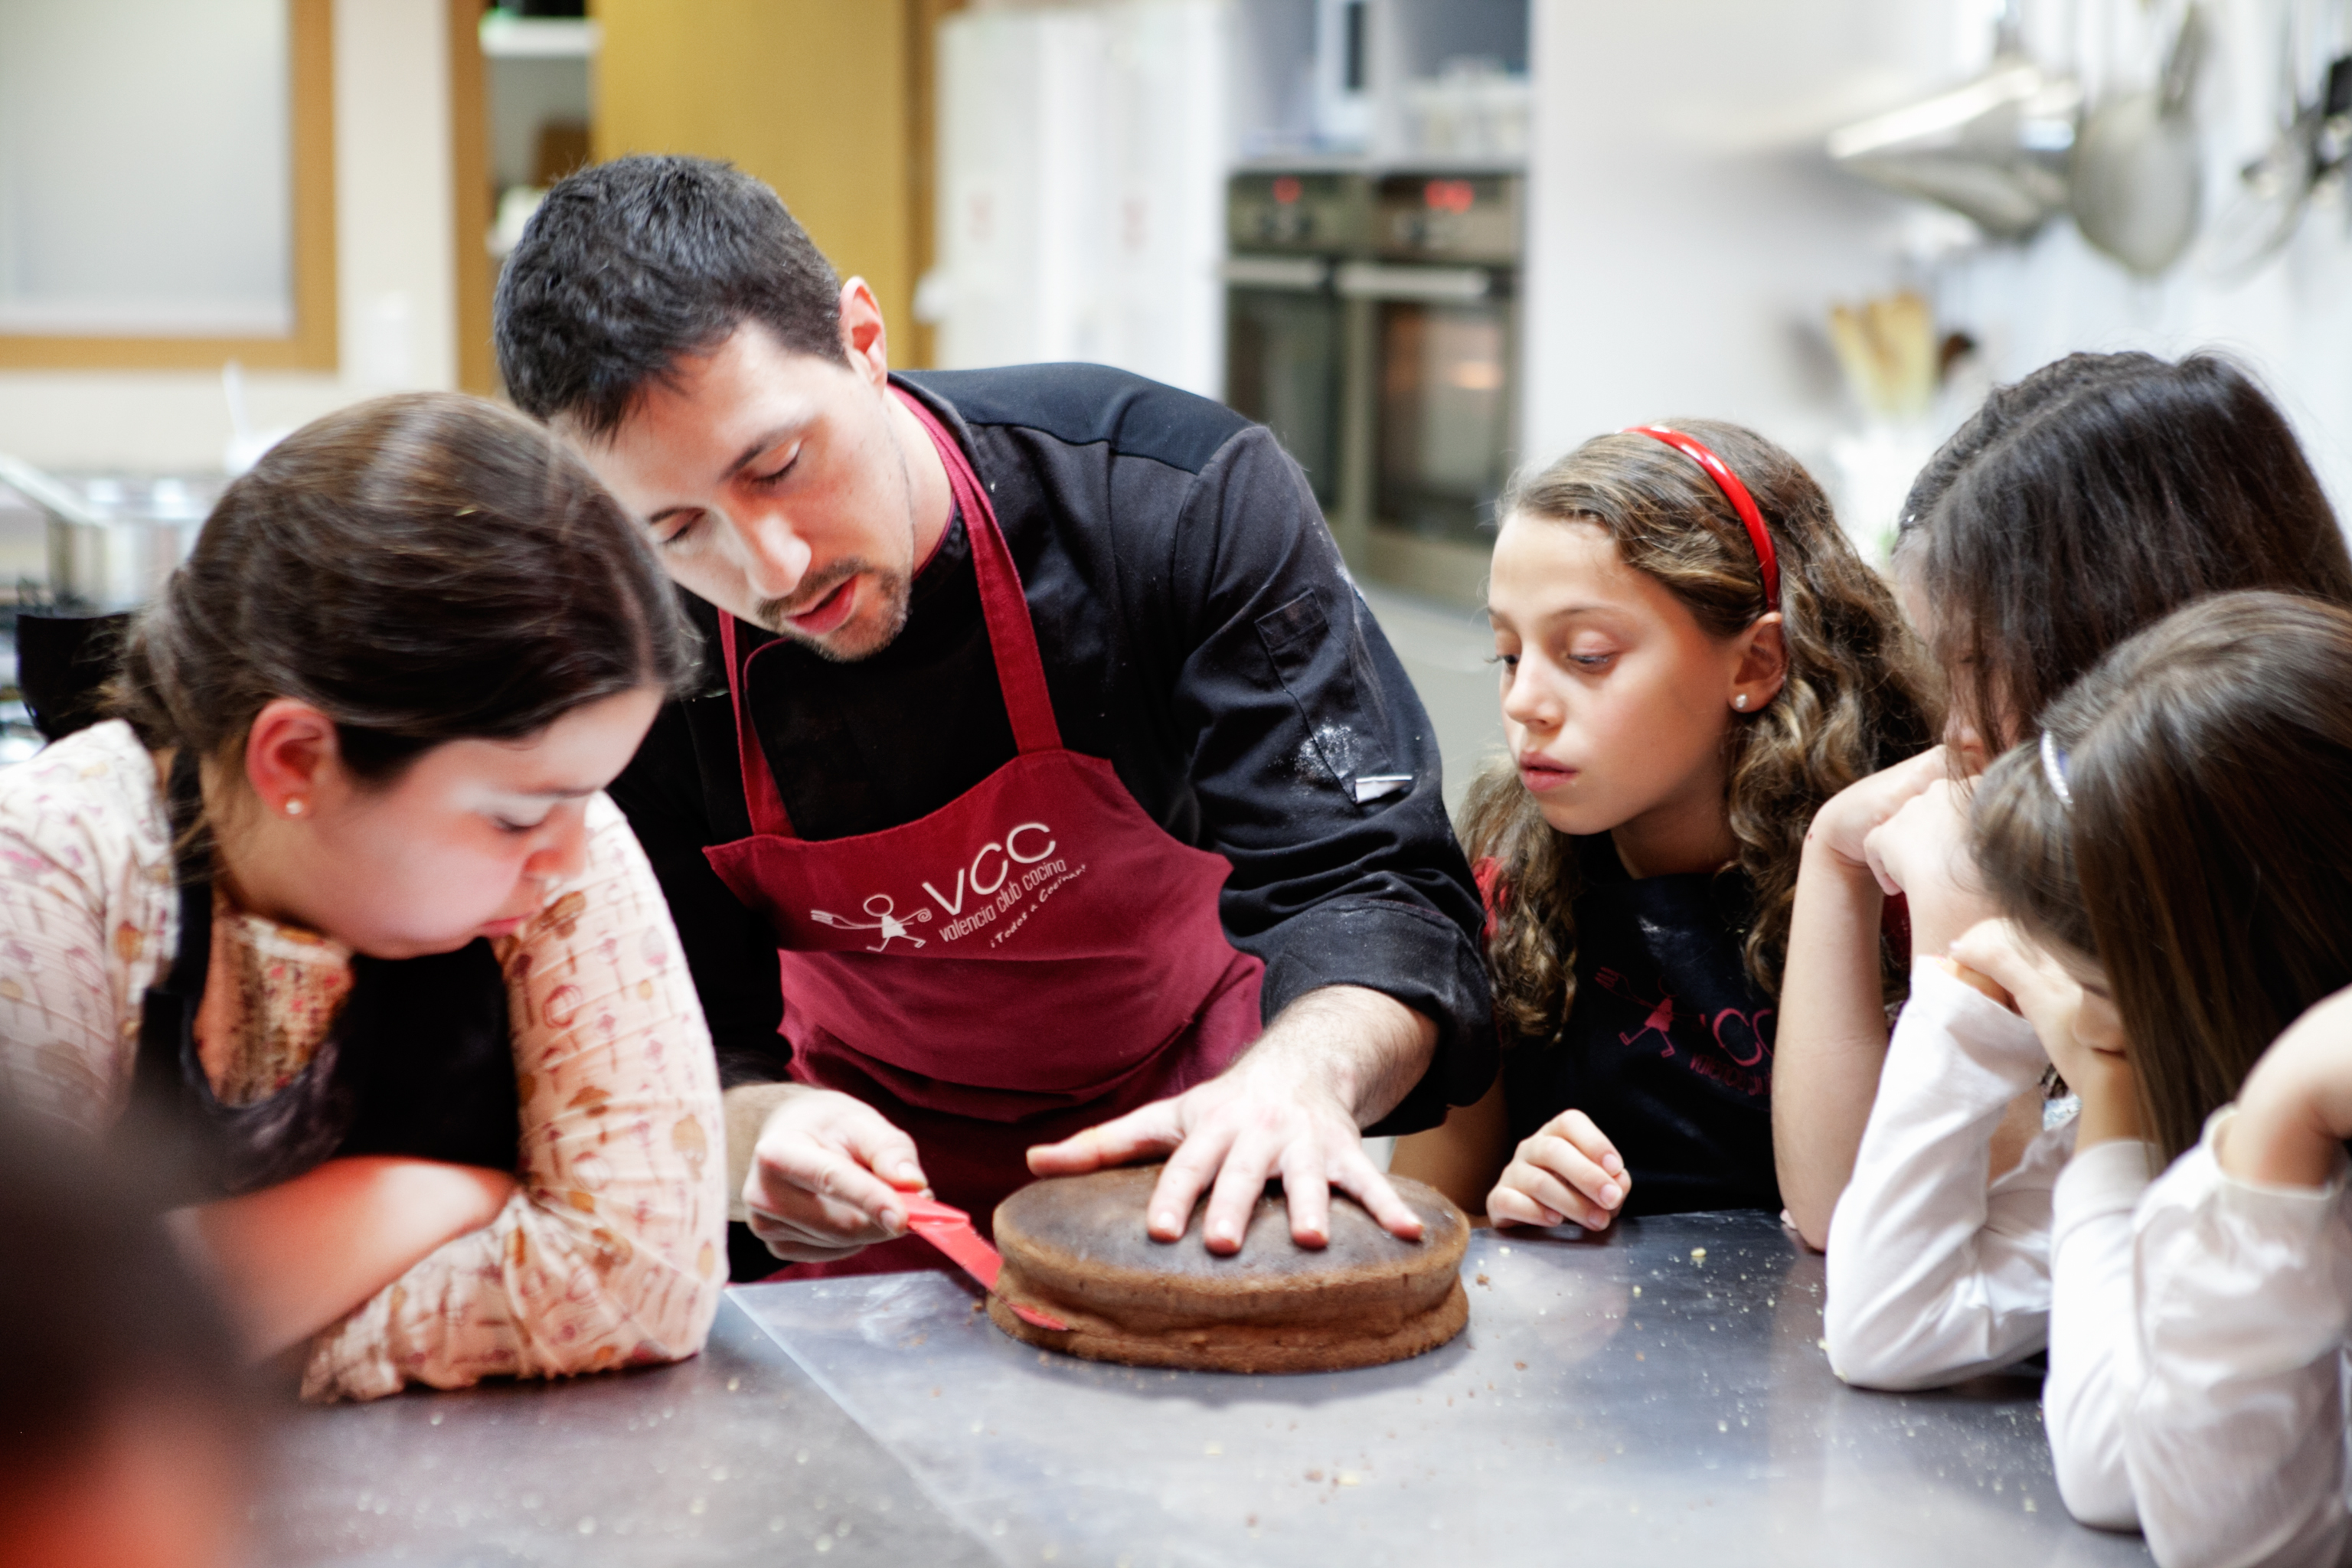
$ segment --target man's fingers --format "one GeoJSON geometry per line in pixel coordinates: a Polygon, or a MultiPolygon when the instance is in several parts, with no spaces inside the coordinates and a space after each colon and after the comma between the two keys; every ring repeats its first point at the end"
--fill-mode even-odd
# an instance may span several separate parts
{"type": "Polygon", "coordinates": [[[1419,1215],[1402,1200],[1385,1174],[1375,1169],[1359,1144],[1349,1152],[1353,1158],[1342,1157],[1337,1163],[1336,1184],[1350,1194],[1384,1229],[1404,1240],[1419,1240],[1424,1228],[1419,1215]]]}
{"type": "Polygon", "coordinates": [[[904,1202],[898,1191],[845,1154],[812,1140],[795,1139],[772,1153],[763,1142],[745,1185],[745,1207],[785,1215],[793,1210],[792,1193],[795,1190],[809,1199],[831,1200],[863,1215],[866,1221],[895,1235],[904,1230],[904,1202]]]}
{"type": "Polygon", "coordinates": [[[846,1152],[860,1164],[895,1188],[908,1192],[919,1191],[927,1184],[916,1144],[908,1135],[877,1114],[854,1120],[843,1131],[841,1141],[846,1152]]]}
{"type": "Polygon", "coordinates": [[[1168,1152],[1184,1141],[1176,1100],[1160,1100],[1056,1142],[1032,1147],[1026,1154],[1030,1172],[1038,1176],[1077,1174],[1129,1163],[1146,1155],[1168,1152]]]}
{"type": "Polygon", "coordinates": [[[1224,1162],[1233,1142],[1233,1132],[1213,1123],[1181,1144],[1167,1163],[1147,1205],[1148,1233],[1162,1242],[1179,1240],[1184,1234],[1193,1209],[1224,1162]]]}
{"type": "Polygon", "coordinates": [[[1214,1177],[1203,1226],[1204,1242],[1212,1252],[1229,1255],[1241,1250],[1252,1215],[1269,1179],[1276,1173],[1289,1141],[1281,1126],[1260,1123],[1245,1127],[1234,1136],[1214,1177]]]}
{"type": "Polygon", "coordinates": [[[1330,1234],[1329,1173],[1316,1142],[1310,1138],[1294,1138],[1280,1152],[1279,1163],[1292,1239],[1299,1246],[1318,1248],[1328,1245],[1330,1234]]]}

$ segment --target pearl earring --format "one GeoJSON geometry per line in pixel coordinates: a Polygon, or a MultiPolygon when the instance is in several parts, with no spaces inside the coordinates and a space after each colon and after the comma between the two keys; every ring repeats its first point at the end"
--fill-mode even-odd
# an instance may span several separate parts
{"type": "Polygon", "coordinates": [[[1744,711],[1747,708],[1748,700],[1747,694],[1742,693],[1735,696],[1733,703],[1736,710],[1744,711]]]}
{"type": "Polygon", "coordinates": [[[300,797],[289,797],[284,804],[283,810],[289,817],[300,816],[305,808],[305,802],[300,797]]]}

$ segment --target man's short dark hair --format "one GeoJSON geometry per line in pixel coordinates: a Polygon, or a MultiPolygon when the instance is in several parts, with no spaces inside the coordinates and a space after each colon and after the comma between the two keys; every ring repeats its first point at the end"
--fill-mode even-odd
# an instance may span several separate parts
{"type": "Polygon", "coordinates": [[[635,155],[581,170],[551,188],[508,260],[497,290],[493,325],[498,362],[509,394],[522,411],[542,420],[563,415],[599,439],[614,432],[646,388],[669,375],[678,359],[710,352],[748,321],[764,326],[786,350],[846,363],[839,334],[838,275],[771,188],[727,163],[677,155],[635,155]]]}

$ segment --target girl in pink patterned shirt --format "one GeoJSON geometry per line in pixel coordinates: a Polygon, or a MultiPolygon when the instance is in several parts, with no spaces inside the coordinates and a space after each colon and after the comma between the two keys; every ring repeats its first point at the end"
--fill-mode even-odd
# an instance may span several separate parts
{"type": "Polygon", "coordinates": [[[0,1085],[19,1106],[88,1131],[142,1175],[189,1256],[220,1285],[257,1356],[307,1343],[306,1397],[373,1397],[415,1382],[449,1388],[491,1374],[556,1375],[694,1354],[718,1306],[725,1212],[718,1085],[704,1023],[658,884],[604,787],[626,762],[689,659],[669,586],[645,542],[584,468],[543,430],[486,402],[429,394],[383,399],[321,419],[288,438],[224,495],[189,560],[127,632],[107,721],[0,774],[0,1085]]]}

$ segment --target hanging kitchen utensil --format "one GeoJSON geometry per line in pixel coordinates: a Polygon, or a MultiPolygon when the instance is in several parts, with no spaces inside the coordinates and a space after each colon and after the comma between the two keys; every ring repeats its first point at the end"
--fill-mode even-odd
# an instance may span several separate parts
{"type": "Polygon", "coordinates": [[[1994,59],[1983,74],[1958,88],[1842,129],[1828,138],[1827,153],[1843,170],[1887,190],[1934,201],[1963,215],[1996,238],[2023,238],[2068,204],[2067,162],[2081,101],[2081,89],[2073,78],[2046,71],[2025,54],[2015,0],[2010,0],[1996,28],[1994,59]]]}
{"type": "Polygon", "coordinates": [[[2090,243],[2142,277],[2161,274],[2180,258],[2196,236],[2201,203],[2201,155],[2189,102],[2206,48],[2209,30],[2200,6],[2192,3],[2185,11],[2157,87],[2112,96],[2095,107],[2085,119],[2074,148],[2070,206],[2079,228],[2090,243]]]}
{"type": "Polygon", "coordinates": [[[2352,55],[2346,55],[2313,71],[2310,63],[2344,43],[2341,0],[2337,18],[2325,43],[2314,47],[2302,37],[2303,8],[2289,5],[2281,19],[2278,134],[2261,154],[2242,168],[2236,195],[2213,226],[2200,266],[2205,274],[2223,282],[2242,281],[2286,247],[2297,231],[2312,199],[2325,182],[2340,175],[2352,138],[2352,55]],[[2320,79],[2315,91],[2306,97],[2304,85],[2315,74],[2320,79]]]}
{"type": "MultiPolygon", "coordinates": [[[[995,1294],[1003,1260],[992,1246],[978,1235],[965,1212],[931,1199],[909,1198],[905,1200],[908,1229],[925,1239],[977,1280],[990,1294],[995,1294]]],[[[1066,1331],[1068,1324],[1036,1309],[1000,1297],[1017,1318],[1035,1327],[1055,1331],[1066,1331]]]]}

